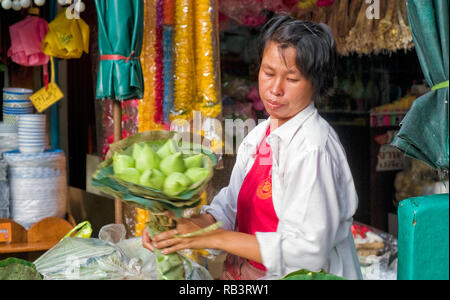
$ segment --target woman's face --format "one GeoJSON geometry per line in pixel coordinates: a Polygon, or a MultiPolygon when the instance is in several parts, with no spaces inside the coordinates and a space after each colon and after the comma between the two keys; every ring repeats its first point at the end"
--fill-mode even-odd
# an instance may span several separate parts
{"type": "Polygon", "coordinates": [[[259,75],[259,90],[260,96],[268,113],[269,113],[272,119],[278,119],[280,126],[293,117],[309,105],[312,100],[313,92],[314,94],[312,83],[303,76],[296,65],[296,50],[293,46],[281,50],[276,42],[271,41],[267,45],[264,52],[259,75]]]}

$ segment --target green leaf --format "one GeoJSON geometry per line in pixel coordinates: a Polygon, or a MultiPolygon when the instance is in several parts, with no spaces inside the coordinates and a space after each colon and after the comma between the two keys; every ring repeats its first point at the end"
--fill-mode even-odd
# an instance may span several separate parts
{"type": "Polygon", "coordinates": [[[15,258],[10,258],[0,261],[0,280],[42,280],[43,276],[37,271],[35,266],[33,263],[23,260],[15,258]]]}
{"type": "Polygon", "coordinates": [[[339,277],[335,275],[326,273],[323,270],[319,272],[312,272],[308,270],[302,269],[303,270],[296,271],[287,275],[280,280],[346,280],[345,278],[339,277]]]}

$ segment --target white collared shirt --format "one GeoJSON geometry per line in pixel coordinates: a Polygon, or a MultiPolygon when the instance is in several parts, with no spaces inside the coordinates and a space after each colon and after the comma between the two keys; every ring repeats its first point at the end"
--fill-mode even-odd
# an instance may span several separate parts
{"type": "MultiPolygon", "coordinates": [[[[275,211],[279,220],[277,232],[257,232],[256,237],[258,241],[263,263],[266,268],[266,278],[277,278],[301,269],[316,271],[320,270],[350,279],[362,279],[361,272],[351,232],[351,226],[358,203],[358,199],[350,169],[348,165],[345,152],[336,133],[331,127],[318,113],[312,102],[309,106],[271,133],[266,139],[273,152],[272,179],[272,197],[275,211]]],[[[236,162],[231,175],[229,185],[221,190],[214,198],[211,204],[202,208],[202,212],[210,213],[216,220],[223,222],[223,229],[234,230],[237,210],[237,200],[244,178],[252,168],[257,147],[265,136],[270,120],[270,118],[260,124],[249,133],[240,146],[237,155],[236,162]]]]}

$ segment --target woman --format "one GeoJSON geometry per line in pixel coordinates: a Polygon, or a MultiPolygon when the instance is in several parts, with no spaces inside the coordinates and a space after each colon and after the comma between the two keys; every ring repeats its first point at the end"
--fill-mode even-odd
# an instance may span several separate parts
{"type": "Polygon", "coordinates": [[[154,246],[167,254],[184,249],[219,249],[229,254],[225,262],[222,279],[239,279],[278,278],[296,270],[324,271],[350,279],[362,279],[351,230],[352,218],[356,210],[358,199],[344,150],[335,132],[319,115],[313,103],[328,93],[334,78],[336,52],[333,38],[327,25],[296,20],[287,16],[276,16],[267,23],[262,31],[260,52],[259,93],[270,118],[253,129],[240,145],[228,187],[223,188],[209,206],[203,207],[200,215],[190,219],[178,219],[177,229],[160,234],[151,241],[146,231],[143,236],[143,245],[152,251],[154,246]],[[222,228],[213,232],[189,238],[175,238],[174,235],[192,232],[221,220],[222,228]]]}

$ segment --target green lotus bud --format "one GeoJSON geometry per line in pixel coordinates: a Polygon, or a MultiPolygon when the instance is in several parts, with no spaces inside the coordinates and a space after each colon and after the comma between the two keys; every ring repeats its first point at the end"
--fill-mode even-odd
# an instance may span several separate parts
{"type": "Polygon", "coordinates": [[[184,173],[186,169],[184,163],[184,162],[181,152],[176,153],[168,156],[164,159],[162,161],[160,165],[160,170],[167,176],[175,172],[184,173]]]}
{"type": "Polygon", "coordinates": [[[129,156],[124,154],[120,154],[116,152],[115,151],[113,158],[113,166],[114,172],[115,174],[120,173],[122,173],[125,169],[130,168],[134,168],[135,166],[135,162],[133,158],[129,156]]]}
{"type": "Polygon", "coordinates": [[[158,156],[162,159],[163,159],[169,156],[178,152],[178,150],[175,143],[172,139],[169,139],[157,152],[158,156]]]}
{"type": "Polygon", "coordinates": [[[195,183],[200,182],[207,178],[210,172],[208,169],[202,168],[189,168],[185,173],[185,174],[191,181],[195,183]]]}
{"type": "Polygon", "coordinates": [[[134,144],[133,149],[133,158],[135,159],[135,163],[136,169],[137,169],[141,172],[144,172],[145,170],[152,169],[159,169],[160,159],[158,155],[146,144],[138,145],[140,144],[134,144]]]}
{"type": "Polygon", "coordinates": [[[182,173],[176,172],[174,172],[167,177],[164,183],[164,188],[163,190],[167,195],[172,196],[176,196],[180,194],[188,188],[192,183],[191,181],[187,176],[182,173]]]}
{"type": "Polygon", "coordinates": [[[137,169],[133,168],[127,168],[121,172],[116,174],[117,177],[125,181],[132,183],[139,184],[141,175],[139,171],[137,169]]]}
{"type": "Polygon", "coordinates": [[[156,169],[149,169],[145,171],[141,174],[140,180],[140,184],[144,186],[152,188],[161,191],[163,187],[166,176],[160,171],[156,169]]]}
{"type": "Polygon", "coordinates": [[[195,155],[185,158],[184,160],[185,166],[187,169],[194,168],[199,168],[203,167],[203,154],[197,154],[199,155],[195,155]]]}

